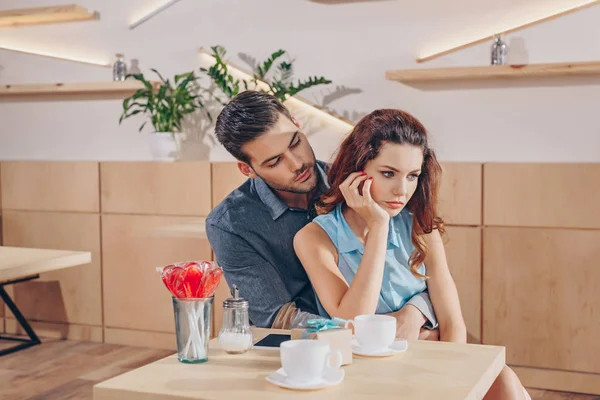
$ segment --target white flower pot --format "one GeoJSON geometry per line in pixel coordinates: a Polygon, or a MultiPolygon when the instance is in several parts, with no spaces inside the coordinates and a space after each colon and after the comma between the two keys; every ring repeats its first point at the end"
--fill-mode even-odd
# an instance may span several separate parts
{"type": "Polygon", "coordinates": [[[153,132],[155,133],[150,133],[149,144],[153,159],[157,161],[175,161],[180,142],[177,134],[173,134],[169,132],[153,132]]]}

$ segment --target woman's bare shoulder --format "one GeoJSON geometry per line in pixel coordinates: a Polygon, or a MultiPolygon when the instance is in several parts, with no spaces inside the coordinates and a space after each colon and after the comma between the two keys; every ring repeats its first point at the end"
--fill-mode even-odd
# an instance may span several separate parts
{"type": "Polygon", "coordinates": [[[328,253],[337,254],[337,249],[326,232],[322,228],[318,223],[311,222],[297,232],[294,238],[294,247],[296,252],[308,250],[319,252],[323,250],[327,251],[328,253]]]}
{"type": "Polygon", "coordinates": [[[328,242],[332,242],[326,232],[322,229],[320,225],[314,222],[311,222],[297,232],[294,238],[294,243],[300,243],[309,242],[320,241],[326,238],[328,242]]]}

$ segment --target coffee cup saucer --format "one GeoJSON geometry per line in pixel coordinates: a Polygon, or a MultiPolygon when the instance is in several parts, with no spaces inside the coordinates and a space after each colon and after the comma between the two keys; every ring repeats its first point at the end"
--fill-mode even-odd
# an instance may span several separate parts
{"type": "Polygon", "coordinates": [[[361,356],[374,357],[386,357],[405,352],[408,348],[408,342],[405,340],[397,340],[392,343],[392,345],[387,348],[381,349],[374,349],[376,350],[362,348],[356,339],[352,339],[352,350],[353,354],[361,356]]]}
{"type": "Polygon", "coordinates": [[[326,369],[323,376],[315,380],[308,382],[297,382],[290,379],[285,372],[283,368],[281,368],[273,372],[266,377],[267,381],[282,388],[298,390],[313,390],[320,389],[337,385],[344,380],[345,372],[343,369],[326,369]]]}

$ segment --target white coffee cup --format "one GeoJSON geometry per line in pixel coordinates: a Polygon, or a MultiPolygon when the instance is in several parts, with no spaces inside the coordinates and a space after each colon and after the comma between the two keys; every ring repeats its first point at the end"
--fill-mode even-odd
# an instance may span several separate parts
{"type": "Polygon", "coordinates": [[[386,349],[390,347],[395,340],[396,334],[396,318],[386,315],[361,315],[352,320],[345,321],[345,329],[351,324],[354,326],[354,336],[361,348],[367,351],[373,351],[386,349]]]}
{"type": "Polygon", "coordinates": [[[341,368],[342,360],[342,355],[340,351],[336,350],[331,350],[329,343],[319,340],[303,339],[301,340],[291,340],[280,343],[280,356],[283,369],[285,373],[291,381],[302,383],[316,381],[323,377],[326,368],[335,369],[341,368]]]}

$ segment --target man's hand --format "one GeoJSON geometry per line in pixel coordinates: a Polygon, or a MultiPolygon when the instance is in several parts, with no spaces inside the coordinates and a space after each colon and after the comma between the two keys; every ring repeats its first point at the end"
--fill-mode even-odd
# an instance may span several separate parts
{"type": "Polygon", "coordinates": [[[422,327],[427,321],[424,315],[415,307],[409,304],[393,314],[397,321],[397,327],[396,336],[398,339],[413,340],[418,340],[420,336],[422,327]]]}

